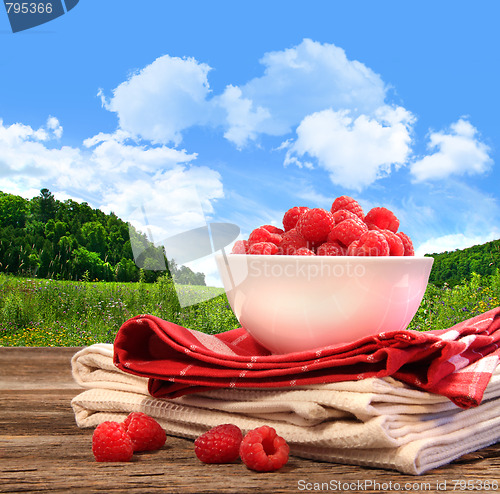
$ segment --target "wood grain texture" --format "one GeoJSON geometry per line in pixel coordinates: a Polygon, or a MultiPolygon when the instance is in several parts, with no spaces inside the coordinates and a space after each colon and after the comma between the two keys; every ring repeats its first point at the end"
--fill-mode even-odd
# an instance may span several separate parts
{"type": "Polygon", "coordinates": [[[230,493],[349,492],[389,492],[393,491],[430,492],[491,492],[495,489],[484,489],[486,480],[500,482],[500,444],[466,455],[453,463],[416,477],[379,469],[312,461],[293,457],[283,469],[272,473],[254,473],[240,463],[225,465],[205,465],[198,461],[194,454],[192,441],[170,436],[164,448],[158,451],[135,454],[131,463],[99,463],[94,460],[91,449],[92,430],[79,429],[76,425],[70,403],[71,399],[82,391],[72,380],[69,360],[79,348],[0,348],[0,493],[140,493],[230,493]],[[476,482],[461,490],[459,480],[476,482]]]}

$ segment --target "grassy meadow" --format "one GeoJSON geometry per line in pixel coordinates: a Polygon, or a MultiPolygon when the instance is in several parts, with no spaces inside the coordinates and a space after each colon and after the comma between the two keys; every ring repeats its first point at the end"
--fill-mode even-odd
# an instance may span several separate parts
{"type": "MultiPolygon", "coordinates": [[[[153,283],[78,282],[16,277],[0,273],[0,346],[85,346],[100,342],[112,343],[121,324],[129,318],[139,314],[151,314],[184,326],[210,334],[214,334],[238,327],[238,323],[228,303],[222,289],[188,285],[181,287],[183,303],[187,299],[199,300],[200,293],[209,300],[183,307],[179,303],[177,293],[172,282],[164,277],[153,283]]],[[[409,328],[421,331],[445,328],[500,305],[500,272],[492,276],[482,276],[474,274],[471,280],[457,285],[452,288],[445,286],[441,288],[429,284],[422,303],[409,328]]]]}
{"type": "Polygon", "coordinates": [[[238,323],[232,312],[222,289],[188,285],[176,287],[183,292],[181,298],[184,302],[191,297],[195,300],[200,300],[200,291],[203,298],[214,297],[203,302],[185,307],[179,304],[176,290],[172,282],[164,277],[153,283],[85,282],[60,281],[44,279],[24,278],[0,274],[0,346],[84,346],[99,342],[112,343],[122,323],[138,314],[151,314],[178,324],[208,333],[215,333],[237,327],[238,323]]]}

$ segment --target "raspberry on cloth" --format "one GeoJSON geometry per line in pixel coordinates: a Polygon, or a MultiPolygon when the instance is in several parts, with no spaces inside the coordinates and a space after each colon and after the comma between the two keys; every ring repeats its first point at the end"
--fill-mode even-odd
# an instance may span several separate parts
{"type": "Polygon", "coordinates": [[[390,376],[417,388],[447,397],[462,408],[476,407],[481,401],[484,391],[499,361],[500,349],[500,307],[446,329],[423,332],[407,330],[382,333],[347,344],[283,355],[272,354],[241,328],[214,335],[209,335],[182,327],[153,316],[140,315],[126,321],[120,329],[114,343],[114,363],[120,369],[128,373],[149,378],[149,393],[156,398],[171,398],[215,388],[277,388],[360,380],[365,378],[390,376]]]}

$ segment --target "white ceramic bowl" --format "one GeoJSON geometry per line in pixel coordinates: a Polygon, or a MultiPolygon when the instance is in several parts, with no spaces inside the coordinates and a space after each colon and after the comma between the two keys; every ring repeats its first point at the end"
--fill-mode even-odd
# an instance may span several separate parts
{"type": "Polygon", "coordinates": [[[351,342],[363,337],[381,332],[406,329],[421,303],[428,281],[433,261],[431,257],[278,256],[226,254],[219,254],[215,257],[229,302],[241,325],[264,346],[274,353],[286,353],[351,342]]]}

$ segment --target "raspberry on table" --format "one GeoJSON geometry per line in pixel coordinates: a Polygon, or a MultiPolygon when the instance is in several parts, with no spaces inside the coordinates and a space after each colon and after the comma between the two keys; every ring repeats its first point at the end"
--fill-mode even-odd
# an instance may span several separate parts
{"type": "Polygon", "coordinates": [[[328,236],[328,241],[336,240],[340,242],[346,246],[350,245],[354,240],[358,240],[362,234],[368,231],[368,227],[363,223],[357,220],[351,219],[347,219],[334,226],[331,232],[328,236]]]}
{"type": "Polygon", "coordinates": [[[259,243],[264,242],[269,242],[273,243],[277,245],[280,243],[282,238],[280,234],[270,232],[269,230],[263,227],[260,227],[253,230],[250,234],[248,240],[249,244],[259,243]]]}
{"type": "Polygon", "coordinates": [[[296,225],[297,230],[307,241],[315,243],[323,243],[326,239],[328,235],[335,225],[335,221],[331,212],[321,208],[313,208],[303,213],[299,218],[296,225]]]}
{"type": "Polygon", "coordinates": [[[139,451],[151,451],[160,449],[166,443],[166,432],[155,419],[141,412],[133,412],[128,415],[123,424],[132,441],[134,452],[139,451]]]}
{"type": "Polygon", "coordinates": [[[290,230],[296,227],[296,224],[300,215],[310,209],[309,207],[296,206],[288,210],[284,215],[283,220],[283,224],[285,232],[290,230]]]}
{"type": "Polygon", "coordinates": [[[375,207],[368,212],[365,217],[365,222],[368,224],[372,224],[383,230],[389,230],[396,233],[399,227],[399,221],[393,212],[383,207],[375,207]]]}
{"type": "Polygon", "coordinates": [[[337,241],[327,241],[319,246],[317,249],[316,254],[320,256],[343,256],[347,254],[347,249],[337,241]]]}
{"type": "Polygon", "coordinates": [[[222,424],[211,429],[198,437],[194,443],[195,454],[203,463],[229,463],[235,461],[239,456],[239,450],[243,435],[239,427],[232,424],[222,424]]]}
{"type": "Polygon", "coordinates": [[[279,254],[288,255],[294,255],[297,250],[304,247],[308,248],[309,245],[306,239],[298,232],[296,228],[294,228],[284,233],[279,248],[279,254]]]}
{"type": "Polygon", "coordinates": [[[131,437],[128,434],[124,425],[117,422],[107,421],[97,426],[93,433],[92,440],[92,451],[97,462],[126,462],[130,461],[133,455],[133,445],[131,437]]]}
{"type": "Polygon", "coordinates": [[[369,230],[362,235],[359,240],[359,243],[356,249],[356,256],[389,256],[389,245],[385,237],[381,232],[374,230],[369,230]]]}
{"type": "Polygon", "coordinates": [[[231,253],[234,254],[247,254],[248,252],[249,244],[247,240],[237,240],[233,246],[231,253]]]}
{"type": "Polygon", "coordinates": [[[288,461],[290,448],[285,439],[277,435],[276,430],[269,426],[261,426],[247,433],[243,439],[240,446],[240,456],[242,460],[248,468],[256,471],[265,472],[274,471],[285,465],[288,461]]]}
{"type": "Polygon", "coordinates": [[[389,230],[381,230],[381,232],[385,237],[388,243],[389,247],[389,256],[404,256],[404,246],[401,237],[389,230]]]}
{"type": "Polygon", "coordinates": [[[401,239],[403,244],[404,250],[404,256],[413,256],[415,255],[414,248],[413,244],[409,236],[402,232],[398,232],[396,235],[401,239]]]}
{"type": "Polygon", "coordinates": [[[336,198],[333,203],[331,207],[331,212],[334,213],[340,210],[345,210],[349,211],[353,213],[362,220],[364,219],[364,214],[362,209],[358,202],[354,199],[348,196],[344,195],[336,198]]]}
{"type": "Polygon", "coordinates": [[[248,254],[253,255],[275,255],[278,251],[278,246],[271,242],[257,242],[259,243],[254,243],[250,245],[248,250],[248,254]]]}

